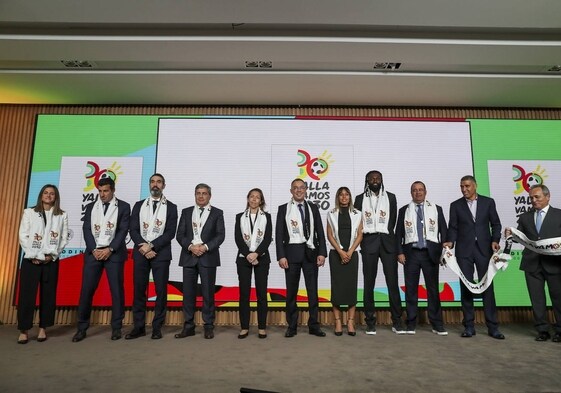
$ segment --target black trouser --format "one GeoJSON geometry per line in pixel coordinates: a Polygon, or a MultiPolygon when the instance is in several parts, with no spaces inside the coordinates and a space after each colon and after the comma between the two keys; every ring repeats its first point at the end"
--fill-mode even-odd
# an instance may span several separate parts
{"type": "MultiPolygon", "coordinates": [[[[482,254],[476,246],[472,257],[457,257],[457,261],[460,268],[465,277],[469,280],[473,280],[475,268],[479,279],[487,273],[490,257],[482,254]]],[[[484,313],[487,326],[490,332],[495,331],[498,327],[496,305],[493,283],[480,295],[482,297],[484,306],[484,313]]],[[[473,302],[475,296],[460,280],[461,292],[461,301],[464,318],[462,323],[467,328],[474,328],[475,311],[473,302]]]]}
{"type": "Polygon", "coordinates": [[[110,289],[112,301],[112,308],[111,325],[113,330],[121,329],[124,316],[124,262],[106,261],[98,261],[92,258],[86,257],[84,261],[82,284],[78,312],[78,330],[85,330],[89,327],[93,298],[104,269],[105,269],[110,289]]]}
{"type": "Polygon", "coordinates": [[[46,328],[54,325],[56,302],[56,294],[59,268],[59,264],[58,260],[50,263],[36,265],[32,263],[30,259],[23,259],[21,263],[17,318],[19,330],[28,330],[32,328],[38,288],[39,290],[39,327],[46,328]]]}
{"type": "Polygon", "coordinates": [[[150,269],[152,271],[156,293],[156,297],[154,313],[152,324],[153,329],[159,330],[165,321],[167,306],[167,288],[169,277],[169,271],[170,261],[154,261],[142,257],[134,260],[134,285],[133,316],[135,328],[140,329],[145,328],[146,316],[147,289],[149,282],[150,269]]]}
{"type": "Polygon", "coordinates": [[[306,244],[291,244],[286,247],[302,247],[302,253],[292,253],[302,255],[300,260],[293,259],[288,261],[288,267],[285,271],[285,276],[287,292],[286,305],[286,316],[289,330],[297,330],[298,320],[298,315],[297,296],[299,285],[301,270],[304,274],[304,278],[307,292],[309,312],[308,326],[310,330],[319,329],[319,324],[318,315],[319,311],[318,290],[318,268],[316,260],[312,261],[307,259],[305,251],[306,244]]]}
{"type": "Polygon", "coordinates": [[[249,329],[250,311],[250,297],[252,272],[255,272],[255,286],[257,298],[258,329],[266,329],[268,308],[267,297],[267,286],[270,263],[259,263],[255,265],[250,264],[244,257],[236,259],[239,282],[239,312],[241,329],[249,329]]]}
{"type": "Polygon", "coordinates": [[[525,272],[526,281],[532,306],[535,322],[536,329],[540,332],[547,332],[549,329],[549,324],[547,316],[547,311],[545,291],[545,283],[547,282],[549,292],[553,308],[555,320],[554,328],[557,333],[561,333],[561,274],[550,274],[541,269],[539,271],[531,273],[525,272]]]}
{"type": "Polygon", "coordinates": [[[388,291],[392,321],[395,323],[399,321],[401,317],[402,311],[401,299],[399,290],[398,277],[398,269],[397,254],[386,252],[383,247],[379,247],[378,252],[374,253],[361,253],[362,255],[364,281],[363,304],[365,316],[365,320],[368,325],[374,325],[376,321],[374,297],[374,289],[378,267],[378,260],[381,259],[388,291]]]}
{"type": "Polygon", "coordinates": [[[214,298],[215,292],[216,267],[203,267],[199,263],[195,266],[191,267],[183,267],[183,309],[185,321],[183,326],[190,328],[195,326],[194,317],[196,309],[197,281],[199,274],[201,278],[201,285],[203,302],[202,309],[202,316],[205,327],[213,327],[215,319],[215,302],[214,298]]]}
{"type": "Polygon", "coordinates": [[[410,252],[406,254],[406,262],[404,266],[404,275],[406,290],[405,296],[407,315],[407,326],[413,328],[417,325],[418,307],[418,289],[420,274],[422,270],[427,292],[428,312],[429,321],[433,327],[442,327],[443,323],[440,298],[439,297],[439,285],[438,281],[439,265],[432,261],[427,249],[420,250],[413,248],[410,252]]]}

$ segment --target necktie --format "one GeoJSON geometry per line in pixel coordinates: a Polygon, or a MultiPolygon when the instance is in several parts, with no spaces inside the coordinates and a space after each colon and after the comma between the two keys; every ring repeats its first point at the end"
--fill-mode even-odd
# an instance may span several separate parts
{"type": "Polygon", "coordinates": [[[426,247],[425,239],[424,234],[424,226],[423,221],[424,223],[422,205],[418,204],[416,207],[417,219],[417,228],[418,238],[417,247],[421,249],[426,247]]]}
{"type": "Polygon", "coordinates": [[[542,224],[543,217],[542,216],[543,210],[539,210],[537,211],[536,222],[536,230],[538,234],[539,234],[542,224]]]}
{"type": "Polygon", "coordinates": [[[200,207],[199,210],[200,208],[200,217],[202,217],[204,211],[204,207],[200,207]]]}
{"type": "Polygon", "coordinates": [[[298,206],[302,221],[302,223],[304,230],[304,235],[307,240],[309,236],[308,233],[308,229],[306,224],[305,215],[304,211],[303,204],[299,203],[298,206]]]}
{"type": "Polygon", "coordinates": [[[104,215],[106,214],[109,206],[109,203],[103,203],[104,207],[104,215]]]}
{"type": "Polygon", "coordinates": [[[159,201],[155,200],[153,202],[153,213],[156,211],[157,207],[157,205],[159,201]]]}

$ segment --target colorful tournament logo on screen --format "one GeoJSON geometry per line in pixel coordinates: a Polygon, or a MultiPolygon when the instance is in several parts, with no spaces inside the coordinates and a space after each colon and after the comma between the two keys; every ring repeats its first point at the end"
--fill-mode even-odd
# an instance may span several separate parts
{"type": "Polygon", "coordinates": [[[59,186],[60,193],[64,196],[63,203],[69,219],[69,228],[72,235],[66,250],[85,248],[82,227],[82,219],[88,205],[97,201],[99,194],[97,188],[99,181],[104,178],[112,178],[116,184],[115,196],[119,199],[132,203],[140,199],[140,194],[142,175],[143,157],[121,157],[117,156],[103,157],[76,157],[62,156],[59,186]]]}
{"type": "Polygon", "coordinates": [[[123,174],[121,167],[115,160],[110,167],[106,168],[100,168],[99,164],[93,161],[87,161],[87,171],[85,175],[86,181],[86,187],[84,188],[84,192],[89,192],[97,189],[98,184],[99,180],[105,178],[109,178],[113,179],[116,184],[118,181],[118,177],[123,174]]]}
{"type": "Polygon", "coordinates": [[[312,156],[306,151],[302,149],[298,149],[298,160],[297,165],[300,170],[299,178],[304,180],[308,177],[313,180],[318,181],[325,177],[328,174],[329,170],[330,163],[332,163],[331,156],[326,149],[320,156],[312,158],[312,156]]]}
{"type": "Polygon", "coordinates": [[[537,165],[536,169],[532,171],[527,172],[522,166],[517,164],[513,164],[512,168],[515,173],[513,180],[516,186],[514,193],[516,195],[520,194],[524,192],[529,192],[531,187],[535,185],[540,185],[544,183],[544,179],[547,178],[546,169],[541,167],[541,165],[537,165]]]}
{"type": "Polygon", "coordinates": [[[325,149],[319,156],[314,157],[307,151],[303,149],[298,149],[297,154],[298,158],[297,165],[299,169],[299,173],[298,177],[306,182],[308,189],[307,198],[318,205],[321,210],[330,210],[330,204],[329,199],[330,197],[330,189],[328,181],[323,181],[329,172],[331,166],[334,162],[332,155],[325,149]]]}

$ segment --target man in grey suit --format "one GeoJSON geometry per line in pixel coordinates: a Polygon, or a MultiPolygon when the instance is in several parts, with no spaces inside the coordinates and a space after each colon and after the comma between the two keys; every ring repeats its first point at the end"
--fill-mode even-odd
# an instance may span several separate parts
{"type": "MultiPolygon", "coordinates": [[[[535,341],[546,341],[550,338],[549,325],[547,318],[547,312],[545,290],[545,283],[547,282],[555,318],[553,342],[561,342],[561,257],[539,254],[526,248],[523,252],[520,267],[525,273],[526,282],[532,306],[535,322],[535,327],[538,332],[535,341]]],[[[549,205],[550,197],[550,191],[546,185],[536,185],[530,188],[529,195],[532,203],[533,209],[521,215],[518,220],[518,229],[522,232],[531,240],[536,240],[561,237],[561,210],[549,205]]],[[[510,237],[510,230],[507,229],[505,234],[510,237]]]]}
{"type": "Polygon", "coordinates": [[[203,301],[202,314],[204,325],[204,338],[209,339],[214,338],[215,305],[214,300],[216,273],[216,269],[220,264],[219,247],[225,239],[225,232],[223,211],[210,205],[211,193],[211,187],[202,183],[195,186],[195,197],[196,205],[182,210],[176,238],[182,249],[180,257],[179,265],[183,267],[183,308],[185,320],[183,330],[174,337],[183,338],[195,335],[195,324],[194,319],[197,290],[197,280],[200,275],[203,301]]]}
{"type": "MultiPolygon", "coordinates": [[[[467,279],[474,279],[474,267],[477,271],[477,275],[480,279],[486,274],[492,254],[500,249],[499,243],[501,235],[501,224],[494,200],[476,193],[477,185],[475,178],[471,174],[461,178],[460,186],[463,197],[453,202],[450,207],[448,238],[444,246],[453,247],[455,242],[455,253],[460,269],[467,279]]],[[[493,284],[482,293],[486,323],[488,330],[488,335],[496,339],[504,339],[505,337],[498,329],[496,305],[493,284]]],[[[474,294],[461,282],[461,296],[462,310],[464,315],[463,322],[465,329],[460,336],[468,338],[476,334],[474,325],[475,313],[473,302],[474,294]]]]}

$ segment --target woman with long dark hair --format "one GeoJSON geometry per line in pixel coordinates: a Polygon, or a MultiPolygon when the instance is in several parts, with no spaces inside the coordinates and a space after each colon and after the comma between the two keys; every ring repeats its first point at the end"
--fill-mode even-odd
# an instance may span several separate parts
{"type": "Polygon", "coordinates": [[[40,191],[35,206],[24,210],[19,231],[20,244],[24,253],[19,275],[18,320],[18,328],[20,332],[18,343],[25,344],[29,341],[28,331],[32,328],[38,288],[39,290],[39,329],[37,341],[42,342],[47,339],[46,328],[54,325],[54,321],[56,302],[56,294],[59,266],[59,256],[68,241],[68,220],[67,215],[60,207],[60,196],[57,187],[51,184],[46,184],[40,191]]]}

